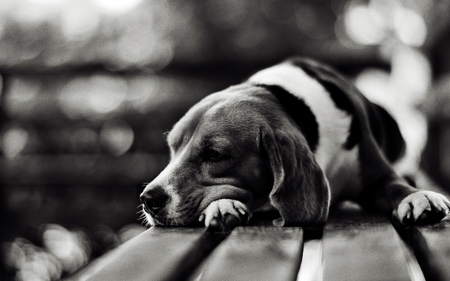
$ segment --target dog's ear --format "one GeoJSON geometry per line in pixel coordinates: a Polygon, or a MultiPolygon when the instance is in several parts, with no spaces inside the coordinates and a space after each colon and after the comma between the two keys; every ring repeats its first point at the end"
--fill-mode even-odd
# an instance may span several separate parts
{"type": "Polygon", "coordinates": [[[301,132],[296,129],[286,127],[274,129],[268,126],[263,126],[260,131],[260,148],[267,156],[273,175],[273,187],[270,193],[270,199],[273,206],[278,210],[284,221],[284,225],[319,226],[325,223],[328,214],[330,199],[330,192],[327,180],[323,172],[315,160],[313,154],[309,148],[306,141],[301,132]]]}

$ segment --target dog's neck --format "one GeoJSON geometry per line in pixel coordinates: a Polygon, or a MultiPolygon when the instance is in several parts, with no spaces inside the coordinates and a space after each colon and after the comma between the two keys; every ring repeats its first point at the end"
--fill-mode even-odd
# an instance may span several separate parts
{"type": "Polygon", "coordinates": [[[351,128],[352,118],[349,113],[339,108],[331,97],[330,93],[317,81],[300,68],[290,64],[281,64],[261,71],[250,77],[249,82],[258,85],[265,85],[269,89],[277,89],[273,86],[284,89],[286,93],[290,94],[294,98],[290,98],[285,94],[274,93],[285,108],[290,111],[291,116],[299,116],[298,120],[294,120],[302,130],[320,166],[326,169],[338,151],[336,148],[344,147],[348,141],[351,128]],[[290,105],[291,101],[299,100],[294,104],[290,105]],[[317,139],[314,130],[317,125],[317,139]],[[299,108],[296,108],[299,104],[303,105],[299,108]],[[299,112],[304,109],[306,112],[299,112]]]}

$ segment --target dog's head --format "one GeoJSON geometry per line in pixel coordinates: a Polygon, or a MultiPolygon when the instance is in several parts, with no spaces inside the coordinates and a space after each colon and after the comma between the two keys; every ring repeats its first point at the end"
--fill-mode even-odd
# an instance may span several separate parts
{"type": "Polygon", "coordinates": [[[274,96],[263,88],[244,84],[208,96],[190,109],[186,114],[173,128],[167,137],[171,153],[171,159],[167,167],[149,184],[145,188],[141,196],[147,220],[153,225],[188,225],[197,221],[202,211],[213,201],[224,198],[239,200],[253,209],[269,201],[280,213],[286,223],[311,225],[324,222],[328,214],[329,196],[328,185],[305,140],[298,128],[284,111],[274,96]]]}

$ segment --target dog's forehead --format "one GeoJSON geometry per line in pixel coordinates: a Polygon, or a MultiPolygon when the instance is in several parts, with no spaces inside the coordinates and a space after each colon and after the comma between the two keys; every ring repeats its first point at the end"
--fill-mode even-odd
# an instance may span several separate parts
{"type": "Polygon", "coordinates": [[[246,137],[259,131],[258,124],[255,120],[260,117],[257,112],[261,102],[255,95],[255,91],[259,91],[259,89],[248,85],[241,85],[228,88],[220,92],[214,93],[208,96],[195,105],[175,124],[168,137],[169,143],[181,143],[190,138],[195,134],[203,138],[219,138],[224,136],[231,137],[246,137]]]}
{"type": "Polygon", "coordinates": [[[226,98],[208,108],[201,116],[196,127],[196,131],[200,133],[207,133],[220,136],[224,134],[234,136],[250,133],[254,131],[259,131],[260,122],[256,121],[261,118],[261,113],[258,109],[257,100],[246,93],[241,93],[232,93],[226,98]]]}

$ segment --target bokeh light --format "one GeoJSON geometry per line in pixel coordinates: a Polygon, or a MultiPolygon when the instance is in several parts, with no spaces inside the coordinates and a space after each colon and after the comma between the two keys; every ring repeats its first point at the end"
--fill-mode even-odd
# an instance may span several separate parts
{"type": "Polygon", "coordinates": [[[375,99],[386,99],[392,104],[397,105],[399,104],[413,108],[425,99],[430,88],[432,79],[431,66],[428,60],[421,53],[416,50],[404,47],[401,47],[392,53],[392,67],[390,72],[369,68],[361,72],[355,80],[356,85],[367,95],[375,99]]]}
{"type": "Polygon", "coordinates": [[[11,242],[4,243],[4,255],[7,265],[17,270],[17,274],[15,280],[21,281],[34,280],[58,280],[62,274],[62,266],[56,257],[37,246],[36,246],[26,239],[18,238],[11,242]]]}
{"type": "Polygon", "coordinates": [[[14,20],[20,24],[27,26],[38,26],[43,23],[51,19],[57,12],[57,6],[49,6],[45,4],[38,1],[26,1],[24,2],[16,2],[16,6],[9,6],[12,11],[11,15],[14,20]]]}
{"type": "MultiPolygon", "coordinates": [[[[70,1],[68,0],[27,0],[28,2],[37,4],[53,6],[57,6],[61,5],[66,4],[67,1],[70,1]]],[[[80,0],[79,2],[81,2],[80,0]]]]}
{"type": "Polygon", "coordinates": [[[44,225],[44,227],[42,236],[44,248],[58,259],[64,271],[69,273],[75,271],[75,270],[88,262],[88,258],[91,250],[87,238],[83,232],[79,231],[70,231],[60,225],[54,224],[44,225]]]}
{"type": "Polygon", "coordinates": [[[98,74],[91,77],[80,77],[69,82],[62,90],[58,98],[59,104],[63,112],[70,118],[80,118],[95,119],[102,118],[107,114],[117,111],[124,103],[127,93],[128,86],[126,81],[118,77],[110,77],[112,76],[98,74]]]}
{"type": "Polygon", "coordinates": [[[27,131],[20,127],[12,127],[3,132],[2,137],[2,148],[3,154],[7,157],[12,158],[18,156],[24,149],[28,143],[29,139],[29,135],[27,131]]]}
{"type": "Polygon", "coordinates": [[[133,143],[134,139],[134,132],[132,128],[125,122],[121,120],[112,120],[114,121],[109,121],[102,126],[100,133],[101,142],[105,145],[107,151],[115,156],[120,156],[127,152],[133,143]]]}
{"type": "Polygon", "coordinates": [[[60,28],[63,35],[68,41],[85,42],[95,35],[98,30],[100,26],[100,22],[101,18],[97,10],[92,8],[88,3],[82,2],[73,3],[66,9],[62,10],[60,17],[60,28]]]}
{"type": "Polygon", "coordinates": [[[380,44],[384,39],[386,35],[386,31],[384,25],[375,19],[372,12],[367,5],[351,5],[346,13],[345,18],[345,24],[346,30],[349,36],[357,43],[365,45],[373,45],[380,44]]]}
{"type": "Polygon", "coordinates": [[[12,94],[6,95],[4,100],[5,102],[4,107],[7,113],[15,116],[30,112],[34,102],[39,99],[38,95],[41,89],[41,85],[39,81],[27,79],[21,77],[17,77],[12,80],[10,85],[12,94]]]}
{"type": "Polygon", "coordinates": [[[138,6],[142,1],[143,0],[92,0],[92,1],[95,5],[99,7],[105,12],[109,13],[113,15],[123,14],[128,12],[132,10],[138,6]]]}
{"type": "Polygon", "coordinates": [[[392,61],[392,68],[391,72],[392,78],[398,89],[405,98],[403,102],[410,104],[419,104],[427,96],[432,80],[432,72],[429,60],[420,52],[415,49],[407,48],[399,48],[393,52],[392,61]]]}
{"type": "Polygon", "coordinates": [[[89,81],[90,87],[89,92],[85,93],[87,100],[86,100],[88,108],[93,112],[104,114],[112,112],[118,109],[123,103],[126,97],[127,91],[127,85],[126,81],[121,79],[117,77],[113,77],[101,75],[96,75],[91,77],[89,81]]]}
{"type": "Polygon", "coordinates": [[[42,234],[42,246],[37,246],[30,241],[24,238],[16,238],[9,242],[3,242],[1,246],[1,255],[4,265],[17,271],[14,280],[21,281],[40,280],[44,281],[59,280],[63,279],[69,274],[87,263],[92,252],[92,247],[107,247],[109,250],[118,244],[119,240],[124,242],[138,235],[144,231],[145,227],[136,224],[126,225],[118,231],[118,236],[110,229],[106,227],[101,227],[89,236],[86,232],[80,229],[69,229],[57,224],[44,224],[39,227],[42,234]]]}
{"type": "Polygon", "coordinates": [[[424,19],[422,15],[415,11],[402,5],[400,1],[395,0],[391,1],[382,0],[378,1],[373,0],[366,3],[355,1],[350,2],[347,9],[344,14],[344,18],[346,31],[349,37],[357,43],[364,45],[378,45],[388,41],[390,37],[392,41],[393,34],[404,44],[417,47],[423,45],[427,37],[427,27],[424,19]]]}
{"type": "Polygon", "coordinates": [[[399,38],[404,44],[417,47],[423,45],[427,37],[427,28],[423,17],[416,12],[412,10],[404,8],[396,10],[394,22],[394,28],[399,38]]]}

